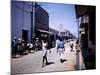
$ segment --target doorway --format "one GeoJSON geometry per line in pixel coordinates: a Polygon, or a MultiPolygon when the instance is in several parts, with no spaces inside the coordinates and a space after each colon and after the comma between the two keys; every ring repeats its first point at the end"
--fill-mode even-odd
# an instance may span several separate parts
{"type": "Polygon", "coordinates": [[[28,30],[22,30],[22,37],[25,42],[28,42],[28,30]]]}

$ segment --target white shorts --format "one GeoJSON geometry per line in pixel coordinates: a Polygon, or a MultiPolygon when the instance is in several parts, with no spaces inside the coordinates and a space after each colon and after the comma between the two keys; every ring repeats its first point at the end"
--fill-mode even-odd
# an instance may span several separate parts
{"type": "Polygon", "coordinates": [[[60,58],[63,58],[64,53],[64,49],[63,48],[59,48],[58,52],[59,51],[60,58]]]}

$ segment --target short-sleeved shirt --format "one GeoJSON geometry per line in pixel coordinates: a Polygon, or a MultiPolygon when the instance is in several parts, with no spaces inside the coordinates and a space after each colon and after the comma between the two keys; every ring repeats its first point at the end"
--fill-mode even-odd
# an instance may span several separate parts
{"type": "Polygon", "coordinates": [[[64,48],[64,42],[62,40],[60,43],[59,41],[58,48],[64,48]]]}

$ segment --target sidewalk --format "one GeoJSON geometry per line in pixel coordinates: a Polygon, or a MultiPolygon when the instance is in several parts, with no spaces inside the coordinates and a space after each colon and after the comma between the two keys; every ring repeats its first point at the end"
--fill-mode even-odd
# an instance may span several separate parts
{"type": "Polygon", "coordinates": [[[85,69],[82,56],[81,52],[77,53],[74,48],[74,52],[70,52],[70,50],[69,43],[66,43],[65,46],[65,51],[64,56],[65,62],[63,63],[60,62],[60,58],[58,53],[56,52],[56,48],[52,48],[51,51],[51,53],[48,52],[48,56],[47,57],[50,64],[45,66],[45,67],[42,68],[41,65],[42,67],[42,51],[39,51],[35,53],[32,53],[28,55],[24,56],[21,58],[12,58],[11,63],[11,69],[12,73],[30,73],[45,72],[50,72],[57,71],[55,72],[60,71],[70,71],[82,69],[85,69]]]}

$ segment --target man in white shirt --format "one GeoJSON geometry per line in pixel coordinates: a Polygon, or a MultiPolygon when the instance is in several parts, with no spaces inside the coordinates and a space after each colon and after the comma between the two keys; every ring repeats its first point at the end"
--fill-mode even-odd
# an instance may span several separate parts
{"type": "Polygon", "coordinates": [[[58,52],[58,45],[60,41],[58,39],[56,40],[56,44],[57,54],[58,52]]]}

